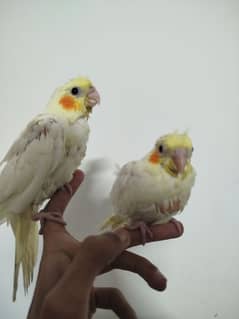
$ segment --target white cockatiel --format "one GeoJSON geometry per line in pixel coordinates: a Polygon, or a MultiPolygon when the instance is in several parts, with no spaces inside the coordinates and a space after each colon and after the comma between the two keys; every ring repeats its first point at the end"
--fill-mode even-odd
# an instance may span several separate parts
{"type": "MultiPolygon", "coordinates": [[[[0,164],[1,171],[0,176],[0,222],[6,221],[11,225],[15,238],[15,264],[14,277],[13,300],[16,299],[19,269],[22,266],[25,293],[33,277],[33,271],[37,256],[38,240],[38,228],[36,222],[32,221],[32,217],[38,212],[39,206],[59,188],[67,185],[72,178],[73,173],[79,165],[85,154],[89,131],[88,118],[93,106],[100,102],[99,94],[88,78],[79,77],[70,81],[55,91],[47,107],[46,112],[35,117],[28,125],[12,146],[0,164]]],[[[57,219],[56,213],[52,218],[57,219]]],[[[49,212],[49,220],[52,214],[49,212]]]]}
{"type": "Polygon", "coordinates": [[[150,230],[147,225],[154,223],[167,223],[174,215],[183,210],[190,196],[191,189],[194,184],[196,174],[194,169],[191,164],[191,158],[193,149],[191,140],[187,134],[180,134],[176,132],[161,137],[157,141],[154,147],[143,159],[125,164],[120,170],[112,188],[110,195],[114,210],[114,214],[106,220],[102,227],[103,229],[109,227],[114,229],[125,224],[132,228],[139,228],[141,232],[143,244],[146,240],[146,234],[152,235],[150,230]]]}

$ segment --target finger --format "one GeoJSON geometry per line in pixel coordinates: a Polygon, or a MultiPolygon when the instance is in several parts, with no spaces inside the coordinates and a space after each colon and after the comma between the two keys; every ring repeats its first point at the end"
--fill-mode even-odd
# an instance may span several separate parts
{"type": "Polygon", "coordinates": [[[127,248],[130,242],[130,236],[129,232],[124,229],[120,229],[117,233],[110,232],[95,236],[90,236],[85,239],[81,244],[78,254],[77,254],[75,263],[82,262],[82,257],[84,261],[85,267],[89,272],[94,272],[96,276],[105,266],[109,264],[119,255],[127,248]]]}
{"type": "Polygon", "coordinates": [[[62,189],[57,191],[52,197],[44,209],[44,211],[56,211],[62,214],[63,214],[65,209],[69,202],[73,194],[75,193],[82,182],[84,178],[84,174],[81,170],[77,170],[73,175],[73,177],[70,183],[69,184],[72,189],[72,194],[71,194],[65,190],[62,189]]]}
{"type": "Polygon", "coordinates": [[[59,293],[69,293],[69,299],[73,292],[77,295],[73,296],[81,301],[82,296],[87,294],[91,288],[96,275],[98,275],[106,265],[110,263],[114,258],[124,251],[129,244],[129,233],[123,229],[118,234],[112,233],[107,233],[96,236],[90,236],[85,239],[78,248],[78,251],[66,272],[65,272],[59,285],[59,293]]]}
{"type": "Polygon", "coordinates": [[[93,296],[95,305],[95,310],[96,308],[107,309],[112,310],[119,318],[126,319],[137,319],[136,313],[133,309],[129,304],[126,299],[121,292],[121,291],[115,288],[94,288],[93,296]]]}
{"type": "Polygon", "coordinates": [[[145,258],[134,253],[126,251],[124,251],[121,255],[116,258],[114,262],[112,262],[111,267],[132,272],[137,274],[141,277],[147,282],[150,287],[156,290],[161,291],[165,290],[167,285],[167,280],[165,276],[161,273],[157,267],[148,260],[145,258]]]}
{"type": "MultiPolygon", "coordinates": [[[[152,231],[152,239],[147,238],[147,242],[151,242],[165,240],[175,238],[182,236],[184,229],[182,223],[174,219],[173,223],[170,221],[166,224],[157,224],[150,226],[150,230],[152,231]]],[[[130,237],[131,239],[129,247],[138,245],[142,243],[141,233],[137,230],[131,230],[130,233],[130,237]]]]}

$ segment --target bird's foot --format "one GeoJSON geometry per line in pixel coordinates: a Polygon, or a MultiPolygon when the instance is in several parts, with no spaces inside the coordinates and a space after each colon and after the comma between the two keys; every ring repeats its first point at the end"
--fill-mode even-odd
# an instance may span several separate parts
{"type": "Polygon", "coordinates": [[[62,215],[58,212],[46,212],[42,211],[36,214],[32,217],[33,221],[40,221],[40,225],[41,225],[39,232],[39,234],[43,234],[44,227],[46,222],[46,220],[60,224],[65,226],[66,224],[66,223],[63,219],[62,215]]]}
{"type": "Polygon", "coordinates": [[[169,222],[172,223],[173,223],[177,230],[179,234],[182,234],[183,233],[183,229],[180,223],[178,223],[178,222],[175,218],[171,218],[169,222]]]}
{"type": "Polygon", "coordinates": [[[141,235],[142,241],[142,245],[145,245],[146,241],[147,243],[147,238],[151,239],[149,240],[153,239],[153,234],[149,227],[145,222],[141,221],[137,221],[127,226],[126,225],[126,229],[130,230],[134,230],[139,229],[141,235]]]}
{"type": "Polygon", "coordinates": [[[73,195],[73,191],[72,186],[68,183],[64,184],[61,188],[60,186],[60,190],[65,191],[66,190],[70,195],[71,197],[73,195]]]}

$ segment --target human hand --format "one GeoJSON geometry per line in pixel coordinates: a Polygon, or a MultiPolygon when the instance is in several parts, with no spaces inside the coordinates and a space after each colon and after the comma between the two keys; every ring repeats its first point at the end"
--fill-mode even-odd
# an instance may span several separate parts
{"type": "MultiPolygon", "coordinates": [[[[79,318],[83,319],[90,318],[97,308],[111,309],[117,314],[119,318],[130,319],[136,319],[136,314],[119,290],[112,288],[93,288],[95,277],[99,274],[116,268],[130,271],[138,274],[148,283],[151,288],[158,290],[164,290],[166,287],[166,279],[154,265],[145,258],[125,250],[129,247],[137,245],[141,243],[141,237],[138,231],[129,231],[122,228],[113,233],[108,233],[96,236],[90,236],[81,242],[73,238],[66,230],[64,226],[47,220],[43,232],[44,242],[43,253],[34,295],[27,319],[68,318],[79,318]]],[[[151,241],[155,241],[179,237],[183,232],[183,228],[180,222],[174,222],[163,225],[153,225],[151,229],[153,236],[151,241]]],[[[63,215],[65,209],[71,198],[70,193],[63,190],[57,192],[52,198],[45,209],[45,211],[55,211],[59,212],[63,215]]],[[[74,194],[83,180],[84,176],[81,171],[77,171],[74,176],[70,184],[74,194]]]]}

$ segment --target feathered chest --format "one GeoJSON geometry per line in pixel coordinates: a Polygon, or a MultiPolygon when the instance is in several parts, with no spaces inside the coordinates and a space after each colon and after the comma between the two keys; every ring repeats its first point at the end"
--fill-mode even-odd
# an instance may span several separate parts
{"type": "Polygon", "coordinates": [[[76,157],[82,159],[82,157],[84,157],[89,134],[89,126],[87,121],[85,120],[79,120],[78,122],[65,128],[65,151],[66,157],[76,157]]]}
{"type": "Polygon", "coordinates": [[[131,162],[122,169],[112,189],[111,196],[112,201],[115,211],[120,214],[125,214],[129,216],[135,215],[140,215],[140,211],[144,216],[146,210],[148,217],[152,215],[154,219],[158,214],[158,208],[164,206],[169,206],[170,202],[176,200],[180,200],[180,209],[183,209],[190,195],[191,189],[194,183],[195,177],[195,173],[193,169],[186,176],[178,177],[174,177],[169,174],[161,167],[153,167],[144,162],[131,162]]]}
{"type": "Polygon", "coordinates": [[[153,172],[146,170],[146,178],[148,185],[151,189],[150,194],[152,191],[152,200],[160,201],[171,200],[177,198],[182,200],[185,195],[189,193],[194,183],[195,177],[195,173],[192,167],[187,174],[180,175],[175,177],[170,175],[164,168],[160,167],[157,172],[153,172]]]}

